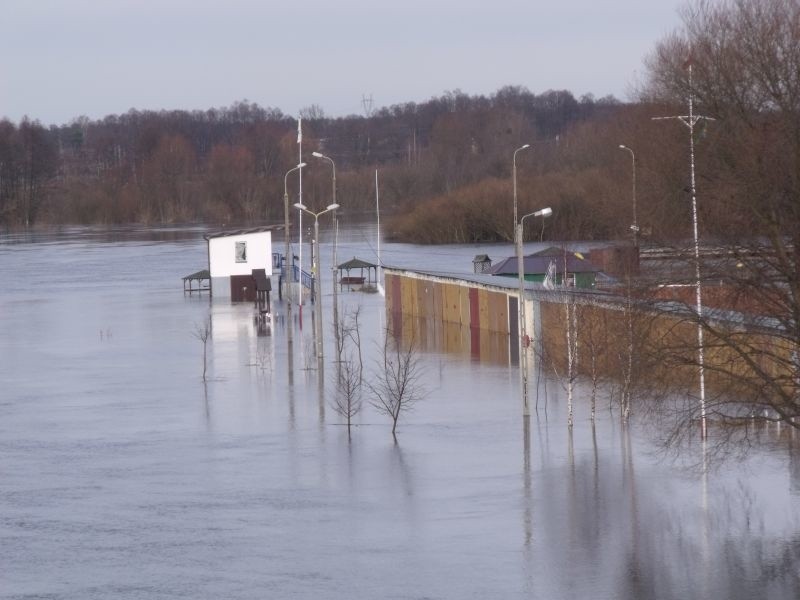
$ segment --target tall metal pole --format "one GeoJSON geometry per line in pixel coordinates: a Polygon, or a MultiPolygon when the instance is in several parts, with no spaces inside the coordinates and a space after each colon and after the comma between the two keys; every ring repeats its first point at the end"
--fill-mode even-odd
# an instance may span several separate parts
{"type": "Polygon", "coordinates": [[[284,216],[285,238],[285,254],[284,258],[285,270],[285,294],[287,306],[287,331],[288,343],[291,344],[293,340],[293,331],[291,299],[291,280],[293,277],[293,266],[291,258],[289,208],[287,179],[289,174],[297,170],[301,171],[306,164],[302,162],[285,173],[284,182],[284,216]]]}
{"type": "Polygon", "coordinates": [[[315,215],[314,226],[314,273],[315,295],[314,307],[315,309],[315,330],[317,341],[317,357],[322,359],[323,353],[322,326],[322,305],[321,282],[320,259],[319,232],[318,215],[315,215]]]}
{"type": "Polygon", "coordinates": [[[317,213],[308,210],[305,206],[300,203],[294,204],[301,212],[305,212],[314,217],[314,260],[314,269],[315,273],[314,282],[315,293],[316,297],[315,304],[314,332],[317,339],[317,356],[320,360],[323,356],[323,348],[322,333],[323,331],[321,305],[322,301],[321,294],[321,285],[319,273],[319,235],[318,218],[323,214],[330,211],[334,211],[338,208],[338,204],[331,204],[324,210],[317,213]]]}
{"type": "MultiPolygon", "coordinates": [[[[299,272],[298,299],[300,325],[302,325],[303,291],[302,271],[303,267],[302,258],[302,212],[299,213],[299,237],[298,241],[299,251],[299,272]]],[[[302,118],[298,118],[298,135],[297,140],[299,151],[299,164],[303,164],[302,157],[302,118]]],[[[299,204],[303,205],[302,196],[302,170],[299,177],[299,191],[298,200],[299,204]]]]}
{"type": "Polygon", "coordinates": [[[707,435],[704,368],[704,340],[702,320],[702,291],[700,262],[699,239],[695,170],[694,129],[695,125],[701,120],[716,120],[712,118],[694,114],[693,97],[692,65],[689,60],[688,68],[689,88],[689,114],[680,116],[654,118],[653,120],[677,119],[689,128],[690,137],[690,181],[692,204],[692,220],[694,243],[695,283],[699,377],[699,386],[701,410],[701,435],[704,440],[707,435]]]}
{"type": "Polygon", "coordinates": [[[377,250],[378,268],[376,272],[376,286],[380,292],[382,290],[381,279],[381,270],[382,266],[381,253],[381,243],[380,214],[379,193],[378,170],[376,168],[375,173],[376,208],[377,234],[377,250]]]}
{"type": "Polygon", "coordinates": [[[636,161],[634,151],[630,148],[621,144],[618,148],[625,150],[631,154],[632,162],[632,195],[633,217],[633,223],[630,228],[633,235],[633,241],[634,247],[638,247],[638,235],[639,229],[637,217],[636,185],[636,161]]]}
{"type": "Polygon", "coordinates": [[[516,229],[518,221],[517,182],[516,157],[517,153],[530,147],[530,144],[525,144],[518,148],[513,152],[512,161],[512,170],[513,192],[513,214],[514,232],[516,235],[516,229]]]}
{"type": "Polygon", "coordinates": [[[530,415],[528,401],[527,378],[527,371],[526,353],[525,326],[524,303],[524,284],[522,248],[522,228],[518,221],[517,181],[516,158],[517,153],[530,147],[530,144],[525,144],[513,151],[512,160],[513,210],[513,229],[515,249],[518,261],[519,294],[518,311],[519,322],[518,327],[519,341],[520,383],[523,402],[523,416],[530,415]]]}
{"type": "Polygon", "coordinates": [[[697,203],[696,192],[694,136],[693,132],[695,123],[693,105],[692,72],[692,66],[689,64],[689,83],[690,87],[689,104],[690,142],[690,169],[692,204],[692,211],[694,246],[695,269],[696,309],[698,321],[697,333],[698,343],[699,378],[701,406],[701,424],[702,436],[705,440],[707,436],[704,370],[704,334],[702,324],[702,293],[700,263],[699,240],[697,203]]]}
{"type": "Polygon", "coordinates": [[[519,224],[515,225],[515,242],[518,267],[518,286],[519,300],[518,304],[519,324],[519,342],[520,380],[523,405],[523,416],[530,416],[530,409],[528,399],[528,375],[527,371],[528,361],[527,353],[529,342],[527,330],[526,308],[524,294],[524,272],[523,243],[524,219],[531,216],[540,217],[546,217],[552,215],[552,209],[548,207],[525,215],[520,220],[519,224]]]}
{"type": "MultiPolygon", "coordinates": [[[[629,418],[630,412],[631,389],[633,361],[633,321],[631,287],[631,275],[629,271],[627,277],[626,311],[628,343],[627,356],[627,370],[625,374],[622,396],[622,400],[623,408],[622,415],[625,422],[629,418]]],[[[637,218],[636,191],[636,164],[634,151],[630,148],[620,143],[619,148],[631,153],[632,163],[632,190],[633,212],[633,223],[630,228],[632,232],[633,240],[633,245],[637,252],[637,261],[638,259],[638,234],[639,230],[637,218]]]]}
{"type": "Polygon", "coordinates": [[[293,341],[293,328],[291,303],[291,278],[293,278],[293,266],[290,254],[290,233],[288,191],[285,177],[285,185],[284,202],[285,206],[284,225],[285,248],[284,261],[284,293],[286,304],[286,322],[288,342],[290,345],[293,341]]]}
{"type": "MultiPolygon", "coordinates": [[[[338,302],[338,287],[336,279],[336,275],[338,262],[337,256],[338,236],[338,214],[335,208],[333,214],[334,240],[332,258],[333,304],[333,318],[334,332],[338,353],[340,344],[339,335],[338,302]]],[[[312,152],[313,156],[326,160],[332,165],[332,203],[337,206],[336,195],[337,184],[336,183],[336,173],[335,162],[329,157],[318,152],[312,152]]]]}
{"type": "Polygon", "coordinates": [[[523,407],[523,416],[530,416],[530,411],[528,397],[527,354],[526,324],[525,309],[524,286],[524,266],[522,240],[523,230],[523,224],[515,224],[515,241],[518,269],[518,285],[519,299],[518,303],[519,329],[519,361],[520,383],[523,407]]]}

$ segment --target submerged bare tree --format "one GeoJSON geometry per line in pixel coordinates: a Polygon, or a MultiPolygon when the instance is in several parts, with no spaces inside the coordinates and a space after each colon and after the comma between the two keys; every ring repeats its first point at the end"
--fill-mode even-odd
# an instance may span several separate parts
{"type": "Polygon", "coordinates": [[[345,363],[344,355],[348,346],[351,346],[355,355],[348,358],[347,361],[356,361],[358,377],[359,381],[363,380],[363,358],[360,327],[360,306],[350,310],[348,310],[338,324],[339,330],[336,337],[337,347],[337,361],[341,364],[345,363]]]}
{"type": "Polygon", "coordinates": [[[209,317],[201,324],[195,323],[194,329],[192,333],[193,337],[194,337],[203,343],[203,372],[202,377],[204,383],[207,379],[207,350],[208,342],[211,337],[211,322],[209,317]]]}
{"type": "Polygon", "coordinates": [[[415,404],[426,395],[421,381],[422,370],[414,337],[409,340],[404,340],[387,329],[385,333],[381,355],[377,362],[374,380],[367,384],[372,395],[371,404],[380,412],[388,416],[392,421],[392,434],[395,435],[398,421],[401,415],[413,409],[415,404]]]}
{"type": "Polygon", "coordinates": [[[349,438],[351,433],[352,420],[360,411],[363,405],[362,400],[363,382],[363,360],[361,346],[360,323],[359,324],[360,307],[345,314],[343,319],[338,323],[339,331],[337,337],[337,362],[336,391],[332,403],[332,409],[346,420],[349,438]]]}
{"type": "Polygon", "coordinates": [[[341,362],[338,372],[335,396],[331,404],[334,411],[346,420],[349,438],[351,433],[352,419],[359,413],[362,407],[362,379],[360,369],[357,363],[350,356],[341,362]]]}

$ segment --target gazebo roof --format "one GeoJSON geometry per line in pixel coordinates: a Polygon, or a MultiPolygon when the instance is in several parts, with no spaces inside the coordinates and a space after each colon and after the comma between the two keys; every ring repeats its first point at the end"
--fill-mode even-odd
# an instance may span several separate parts
{"type": "Polygon", "coordinates": [[[209,270],[205,269],[191,274],[181,278],[185,281],[190,280],[199,280],[210,279],[210,274],[209,270]]]}
{"type": "Polygon", "coordinates": [[[353,257],[354,258],[343,263],[339,264],[337,268],[341,270],[346,270],[360,268],[377,268],[378,265],[353,257]]]}

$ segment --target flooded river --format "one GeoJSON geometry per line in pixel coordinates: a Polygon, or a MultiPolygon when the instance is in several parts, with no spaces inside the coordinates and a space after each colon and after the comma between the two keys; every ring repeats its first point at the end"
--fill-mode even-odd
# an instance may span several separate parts
{"type": "MultiPolygon", "coordinates": [[[[310,309],[304,308],[304,322],[286,323],[278,313],[271,335],[258,336],[250,305],[233,305],[183,293],[180,277],[206,267],[206,248],[201,229],[115,230],[72,229],[50,234],[7,234],[0,239],[0,599],[181,598],[416,599],[515,598],[743,599],[800,597],[800,456],[787,435],[765,431],[766,446],[707,470],[693,468],[701,448],[675,462],[660,454],[656,436],[637,419],[626,429],[604,404],[594,428],[580,387],[574,431],[566,428],[565,392],[557,379],[539,388],[539,412],[523,421],[517,369],[428,348],[420,354],[427,397],[400,421],[395,441],[389,421],[368,404],[356,417],[351,441],[331,405],[334,344],[330,329],[331,281],[323,281],[326,356],[321,373],[314,358],[310,309]],[[209,317],[212,324],[207,385],[202,382],[203,344],[192,333],[209,317]],[[285,339],[289,325],[296,333],[291,353],[285,339]]],[[[389,264],[471,272],[473,255],[506,256],[511,247],[422,247],[384,243],[383,258],[389,264]]],[[[341,313],[359,309],[368,371],[372,368],[386,320],[381,295],[343,292],[341,313]]],[[[375,228],[344,227],[337,247],[340,262],[355,256],[375,261],[375,228]]],[[[322,243],[323,273],[330,273],[330,233],[322,243]]]]}

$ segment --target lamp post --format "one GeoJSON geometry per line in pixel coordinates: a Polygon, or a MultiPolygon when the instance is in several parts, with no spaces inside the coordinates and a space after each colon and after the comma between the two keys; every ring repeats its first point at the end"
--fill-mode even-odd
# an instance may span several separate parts
{"type": "Polygon", "coordinates": [[[291,312],[290,276],[293,276],[290,252],[290,232],[288,192],[288,187],[287,180],[289,174],[306,166],[306,163],[302,162],[285,173],[284,181],[284,210],[285,242],[285,254],[284,258],[285,264],[285,288],[284,293],[286,297],[287,311],[287,339],[290,344],[293,340],[291,312]]]}
{"type": "MultiPolygon", "coordinates": [[[[332,258],[333,290],[333,310],[334,332],[337,345],[337,353],[339,350],[339,332],[338,309],[338,288],[336,279],[337,261],[338,229],[338,219],[336,210],[333,213],[334,239],[332,258]]],[[[338,206],[336,199],[336,168],[333,159],[319,152],[312,152],[313,156],[330,162],[332,169],[332,205],[338,206]]]]}
{"type": "Polygon", "coordinates": [[[530,416],[528,397],[527,354],[528,338],[527,340],[524,292],[524,282],[523,237],[524,220],[528,217],[547,217],[552,215],[552,209],[547,207],[523,216],[515,226],[516,232],[516,251],[518,266],[519,304],[518,308],[519,322],[519,344],[520,378],[523,406],[523,416],[530,416]]]}
{"type": "Polygon", "coordinates": [[[630,153],[632,161],[632,198],[633,220],[630,230],[632,230],[634,247],[638,247],[638,235],[639,229],[637,217],[636,188],[636,163],[634,151],[630,148],[620,143],[619,148],[630,153]]]}
{"type": "Polygon", "coordinates": [[[516,157],[517,153],[530,147],[530,144],[525,144],[518,148],[513,152],[512,163],[513,198],[513,220],[515,232],[516,232],[517,221],[518,213],[517,190],[516,163],[516,157]]]}
{"type": "Polygon", "coordinates": [[[322,300],[321,291],[321,278],[319,256],[319,234],[318,217],[330,211],[334,211],[340,206],[334,203],[329,205],[322,211],[315,213],[309,210],[306,206],[301,203],[295,203],[294,206],[303,212],[305,212],[314,217],[314,282],[315,288],[314,292],[316,300],[315,303],[315,332],[317,340],[317,358],[323,358],[322,325],[322,319],[321,304],[322,300]]]}
{"type": "MultiPolygon", "coordinates": [[[[625,376],[622,395],[623,411],[623,417],[626,421],[630,415],[631,393],[631,385],[633,362],[633,322],[631,288],[631,281],[630,274],[628,274],[627,282],[626,306],[628,343],[627,358],[627,369],[625,376]]],[[[636,164],[634,151],[630,148],[622,144],[617,147],[630,153],[632,161],[632,189],[633,223],[630,228],[632,232],[634,249],[637,255],[636,258],[638,264],[638,236],[639,228],[637,218],[636,189],[636,164]]]]}

